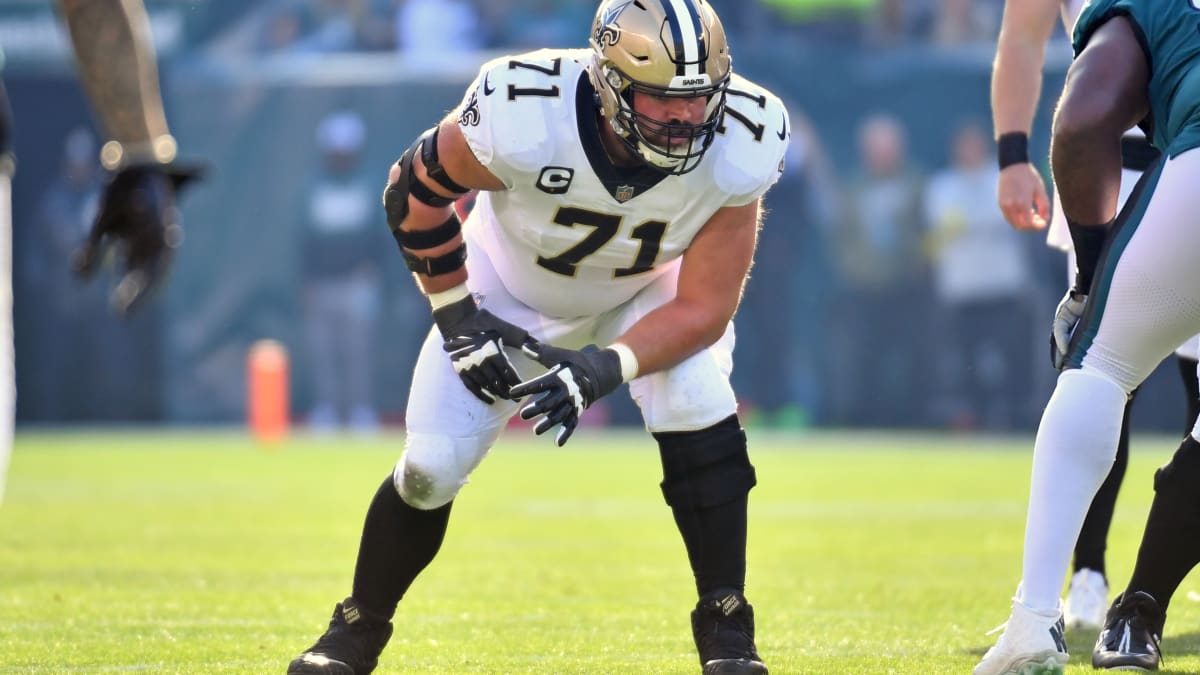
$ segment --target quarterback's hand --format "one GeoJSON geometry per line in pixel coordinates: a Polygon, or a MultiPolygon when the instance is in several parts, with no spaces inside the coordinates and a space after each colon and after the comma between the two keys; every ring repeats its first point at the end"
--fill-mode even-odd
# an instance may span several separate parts
{"type": "Polygon", "coordinates": [[[1052,363],[1056,370],[1062,370],[1072,335],[1085,309],[1088,296],[1072,289],[1068,291],[1057,307],[1052,326],[1051,341],[1051,357],[1052,363]]]}
{"type": "Polygon", "coordinates": [[[164,277],[175,251],[183,238],[176,198],[182,187],[205,172],[200,165],[164,165],[134,165],[122,169],[112,176],[102,196],[98,214],[87,239],[74,256],[73,265],[77,273],[84,278],[91,277],[100,266],[110,245],[115,246],[122,261],[122,275],[109,300],[118,314],[125,314],[136,308],[147,295],[147,291],[164,277]]]}
{"type": "Polygon", "coordinates": [[[581,413],[597,400],[616,389],[623,381],[619,354],[611,349],[599,350],[592,345],[581,351],[564,349],[530,340],[522,349],[526,354],[548,368],[548,372],[514,386],[510,391],[514,398],[538,394],[520,410],[521,418],[528,420],[541,415],[533,430],[539,435],[556,425],[561,425],[555,439],[557,446],[564,446],[578,424],[581,413]]]}
{"type": "Polygon", "coordinates": [[[453,367],[468,390],[486,404],[493,404],[496,398],[510,398],[510,388],[520,382],[520,378],[504,350],[504,346],[519,347],[532,339],[526,331],[497,317],[486,310],[479,310],[473,298],[469,296],[434,311],[434,318],[444,339],[443,349],[449,354],[453,367]]]}
{"type": "Polygon", "coordinates": [[[1031,163],[1026,162],[1008,166],[1000,172],[997,188],[997,197],[999,206],[1006,220],[1017,230],[1038,230],[1046,228],[1049,217],[1049,202],[1045,185],[1041,176],[1031,163]]]}

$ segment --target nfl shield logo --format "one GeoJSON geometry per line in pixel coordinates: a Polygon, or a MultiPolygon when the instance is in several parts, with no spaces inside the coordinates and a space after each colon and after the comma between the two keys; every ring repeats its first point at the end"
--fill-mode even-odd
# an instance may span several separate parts
{"type": "Polygon", "coordinates": [[[614,196],[617,201],[623,203],[631,199],[634,195],[635,187],[628,185],[619,185],[614,192],[614,196]]]}

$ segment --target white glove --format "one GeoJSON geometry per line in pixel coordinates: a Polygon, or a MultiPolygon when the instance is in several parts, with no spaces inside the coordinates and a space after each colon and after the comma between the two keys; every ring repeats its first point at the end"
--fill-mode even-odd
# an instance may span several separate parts
{"type": "Polygon", "coordinates": [[[1072,289],[1068,291],[1058,305],[1055,314],[1052,324],[1051,343],[1051,359],[1055,370],[1062,370],[1073,333],[1085,309],[1088,296],[1072,289]]]}

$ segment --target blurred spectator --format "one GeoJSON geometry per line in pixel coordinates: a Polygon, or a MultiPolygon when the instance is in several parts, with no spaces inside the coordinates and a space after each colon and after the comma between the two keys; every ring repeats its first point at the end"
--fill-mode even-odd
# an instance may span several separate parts
{"type": "Polygon", "coordinates": [[[996,6],[983,0],[940,0],[932,31],[932,42],[941,45],[953,45],[979,43],[987,41],[994,41],[998,35],[1000,15],[996,6]]]}
{"type": "Polygon", "coordinates": [[[417,63],[434,62],[443,62],[454,59],[456,55],[482,48],[485,42],[478,8],[469,0],[400,0],[395,20],[395,33],[397,47],[406,58],[417,63]]]}
{"type": "Polygon", "coordinates": [[[385,8],[369,0],[315,0],[300,6],[302,35],[287,47],[293,52],[326,54],[337,52],[364,52],[375,49],[390,49],[395,46],[384,14],[385,8]]]}
{"type": "Polygon", "coordinates": [[[59,420],[83,417],[91,399],[97,394],[98,358],[92,327],[108,314],[107,294],[112,286],[104,283],[82,284],[73,275],[70,266],[72,256],[88,234],[97,210],[102,183],[96,142],[90,131],[81,127],[70,131],[64,142],[60,169],[40,199],[35,228],[36,264],[22,264],[26,284],[37,292],[41,309],[38,315],[38,340],[31,347],[37,351],[38,377],[31,391],[21,393],[35,399],[21,404],[34,408],[44,419],[59,420]]]}
{"type": "MultiPolygon", "coordinates": [[[[590,0],[516,0],[497,20],[506,27],[503,33],[505,46],[534,49],[543,48],[569,48],[587,46],[588,30],[597,4],[590,0]]],[[[489,16],[494,14],[494,8],[490,6],[485,10],[489,16]]]]}
{"type": "Polygon", "coordinates": [[[287,7],[266,17],[259,49],[255,51],[276,52],[285,51],[298,42],[302,36],[302,19],[298,8],[287,7]]]}
{"type": "Polygon", "coordinates": [[[870,19],[870,43],[876,47],[894,47],[915,42],[925,41],[931,35],[936,13],[935,0],[879,0],[877,6],[870,19]]]}
{"type": "Polygon", "coordinates": [[[738,2],[744,17],[756,28],[760,30],[769,28],[776,31],[783,27],[786,33],[796,32],[805,39],[832,42],[860,41],[864,22],[876,12],[881,0],[762,0],[758,3],[738,2]],[[751,9],[756,5],[762,5],[776,18],[771,26],[763,26],[756,21],[751,9]]]}
{"type": "Polygon", "coordinates": [[[908,163],[904,128],[894,116],[881,114],[868,118],[859,128],[860,173],[850,182],[841,226],[834,229],[830,242],[841,288],[832,307],[830,356],[836,376],[830,384],[834,421],[845,424],[876,424],[906,426],[920,423],[916,403],[925,397],[913,385],[923,382],[924,340],[919,330],[928,311],[927,271],[920,248],[924,232],[922,202],[924,183],[922,175],[908,163]]]}
{"type": "Polygon", "coordinates": [[[356,23],[357,42],[360,49],[375,51],[390,51],[396,49],[395,18],[396,11],[394,0],[363,0],[364,6],[356,23]]]}
{"type": "Polygon", "coordinates": [[[392,48],[387,22],[381,14],[382,7],[367,0],[317,0],[308,5],[308,30],[302,38],[292,45],[291,50],[322,53],[371,50],[392,48]]]}
{"type": "Polygon", "coordinates": [[[97,210],[104,181],[95,137],[83,127],[72,130],[64,140],[60,172],[53,177],[39,201],[30,242],[31,259],[21,261],[21,281],[38,299],[32,329],[35,339],[28,342],[21,364],[36,364],[36,371],[23,375],[22,408],[30,417],[51,421],[148,419],[159,415],[159,318],[157,304],[153,301],[134,316],[118,319],[111,313],[108,297],[118,277],[114,259],[104,259],[94,281],[86,284],[76,277],[70,263],[88,234],[97,210]]]}
{"type": "Polygon", "coordinates": [[[89,130],[79,127],[71,131],[64,140],[60,171],[46,189],[40,202],[38,231],[47,237],[46,247],[47,265],[30,272],[45,277],[41,280],[45,285],[63,289],[68,296],[76,289],[83,290],[69,274],[70,257],[88,234],[98,206],[101,175],[95,138],[89,130]]]}
{"type": "Polygon", "coordinates": [[[807,427],[820,412],[823,387],[820,355],[824,353],[824,331],[821,321],[830,284],[824,240],[836,212],[838,195],[826,152],[807,117],[794,105],[789,105],[792,133],[783,176],[765,200],[766,215],[759,237],[754,266],[738,311],[739,343],[733,377],[746,409],[746,424],[785,428],[807,427]]]}
{"type": "Polygon", "coordinates": [[[389,50],[394,49],[393,13],[392,0],[268,0],[248,12],[209,45],[213,52],[228,55],[250,53],[324,53],[389,50]]]}
{"type": "Polygon", "coordinates": [[[768,7],[766,2],[747,2],[743,0],[708,0],[721,18],[723,25],[733,44],[750,45],[752,40],[769,30],[780,21],[777,14],[768,7]]]}
{"type": "Polygon", "coordinates": [[[997,430],[1012,429],[1029,396],[1028,365],[1031,358],[1025,326],[1033,319],[1030,315],[1031,266],[1020,234],[1008,226],[994,199],[998,174],[988,133],[980,123],[967,122],[952,137],[952,165],[932,176],[926,198],[928,227],[927,247],[933,263],[935,296],[949,330],[941,332],[950,339],[936,365],[949,393],[942,410],[945,422],[958,428],[982,427],[997,430]]]}
{"type": "Polygon", "coordinates": [[[380,256],[387,251],[378,194],[378,181],[361,167],[360,156],[367,136],[364,122],[356,112],[342,111],[327,115],[317,127],[316,140],[323,161],[309,184],[303,230],[302,259],[305,326],[316,399],[307,420],[315,431],[330,431],[341,425],[344,419],[354,431],[368,432],[378,428],[378,418],[373,395],[374,347],[381,299],[380,256]]]}

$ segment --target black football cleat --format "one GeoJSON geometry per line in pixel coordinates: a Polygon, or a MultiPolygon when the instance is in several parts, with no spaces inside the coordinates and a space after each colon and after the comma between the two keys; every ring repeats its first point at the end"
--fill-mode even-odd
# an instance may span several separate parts
{"type": "Polygon", "coordinates": [[[1127,597],[1119,594],[1107,614],[1105,624],[1095,645],[1092,655],[1093,667],[1099,669],[1135,671],[1157,671],[1161,660],[1160,641],[1165,621],[1165,614],[1151,595],[1140,590],[1127,597]]]}
{"type": "Polygon", "coordinates": [[[351,596],[336,606],[328,628],[315,644],[291,662],[287,670],[287,675],[369,675],[377,665],[379,656],[390,638],[393,628],[391,623],[372,614],[357,604],[351,596]]]}
{"type": "Polygon", "coordinates": [[[742,594],[730,588],[709,593],[702,597],[691,615],[693,633],[704,675],[767,675],[768,669],[757,654],[754,639],[754,624],[753,609],[742,594]]]}

